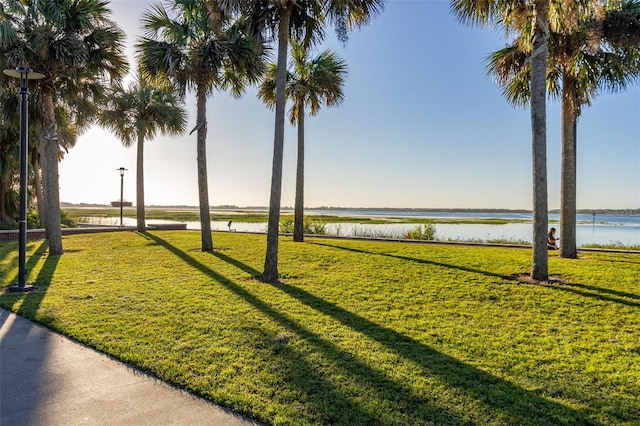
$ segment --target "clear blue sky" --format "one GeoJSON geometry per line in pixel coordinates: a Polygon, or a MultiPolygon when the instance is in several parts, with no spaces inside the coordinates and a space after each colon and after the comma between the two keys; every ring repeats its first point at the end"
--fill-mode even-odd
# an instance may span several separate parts
{"type": "MultiPolygon", "coordinates": [[[[532,208],[531,137],[529,109],[510,107],[486,72],[483,62],[489,53],[506,45],[502,34],[492,29],[465,27],[449,11],[449,1],[390,0],[383,14],[366,27],[352,33],[346,46],[335,42],[331,28],[323,47],[334,49],[349,65],[344,102],[338,108],[324,108],[317,116],[306,119],[306,169],[305,206],[464,208],[532,208]]],[[[581,115],[578,126],[578,208],[640,208],[640,89],[637,85],[624,93],[600,95],[581,115]]],[[[219,93],[208,100],[208,163],[210,205],[267,206],[269,199],[275,115],[256,98],[256,89],[251,87],[240,101],[219,93]]],[[[129,169],[124,178],[124,198],[135,202],[135,148],[123,148],[117,138],[96,126],[82,136],[60,165],[61,201],[77,203],[107,203],[120,197],[119,166],[129,169]]],[[[147,205],[197,205],[196,133],[176,138],[159,137],[145,144],[145,192],[147,205]]],[[[548,102],[548,148],[549,208],[560,207],[560,110],[557,102],[548,102]]],[[[129,56],[139,30],[139,19],[150,1],[112,1],[114,18],[127,35],[129,56]]],[[[286,125],[282,206],[294,205],[296,128],[286,125]]],[[[195,102],[193,96],[187,98],[190,131],[195,123],[195,102]]]]}

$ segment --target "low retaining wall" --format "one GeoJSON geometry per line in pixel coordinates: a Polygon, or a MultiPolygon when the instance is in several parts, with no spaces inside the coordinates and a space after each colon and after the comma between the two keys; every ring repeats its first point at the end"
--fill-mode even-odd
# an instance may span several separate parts
{"type": "MultiPolygon", "coordinates": [[[[4,241],[19,240],[19,230],[0,230],[0,241],[4,241]]],[[[27,232],[27,239],[45,239],[45,229],[28,229],[27,232]]]]}
{"type": "MultiPolygon", "coordinates": [[[[125,231],[136,231],[135,227],[81,227],[77,228],[62,228],[62,235],[66,235],[90,233],[125,231]]],[[[0,230],[0,241],[11,241],[19,239],[19,230],[0,230]]],[[[45,229],[27,229],[27,240],[32,240],[45,239],[45,229]]]]}
{"type": "MultiPolygon", "coordinates": [[[[62,235],[67,235],[93,233],[113,232],[124,231],[135,231],[137,230],[136,226],[126,226],[122,227],[112,226],[84,226],[82,225],[76,228],[62,228],[62,235]]],[[[151,224],[147,225],[147,230],[185,230],[187,226],[186,224],[176,223],[178,224],[151,224]]],[[[0,230],[0,241],[11,241],[19,239],[19,230],[0,230]]],[[[45,229],[27,229],[27,240],[45,239],[45,229]]]]}

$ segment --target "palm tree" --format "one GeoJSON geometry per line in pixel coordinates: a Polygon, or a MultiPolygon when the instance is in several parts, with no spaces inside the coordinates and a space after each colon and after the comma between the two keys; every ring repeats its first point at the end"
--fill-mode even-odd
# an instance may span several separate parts
{"type": "Polygon", "coordinates": [[[533,243],[532,264],[530,276],[533,280],[544,281],[548,279],[547,231],[548,219],[546,145],[546,67],[548,52],[549,24],[549,0],[536,0],[516,2],[504,0],[452,0],[452,8],[462,21],[477,24],[485,24],[496,23],[502,25],[506,32],[516,31],[530,36],[522,37],[523,49],[529,52],[526,60],[531,66],[530,90],[531,96],[532,154],[533,188],[533,243]]]}
{"type": "Polygon", "coordinates": [[[185,131],[186,123],[186,111],[180,100],[173,92],[170,87],[159,87],[151,84],[139,76],[136,82],[127,89],[116,87],[110,96],[107,105],[101,112],[99,119],[100,124],[114,132],[126,148],[130,146],[135,142],[137,146],[136,186],[137,232],[146,232],[145,215],[144,180],[144,142],[155,137],[157,133],[179,135],[185,131]]]}
{"type": "Polygon", "coordinates": [[[577,166],[577,120],[580,114],[582,105],[590,105],[592,97],[600,90],[618,91],[626,88],[636,81],[640,73],[640,2],[636,0],[622,0],[622,2],[609,2],[601,5],[597,3],[587,16],[586,21],[570,22],[558,30],[558,38],[552,38],[558,46],[558,57],[557,66],[562,77],[562,169],[560,230],[561,234],[559,256],[569,258],[577,258],[576,230],[577,182],[576,176],[577,166]],[[576,40],[583,40],[584,46],[577,46],[576,40]]]}
{"type": "Polygon", "coordinates": [[[211,231],[206,156],[207,129],[206,114],[206,99],[216,90],[220,91],[229,89],[237,97],[241,96],[247,83],[257,82],[264,69],[264,48],[248,35],[246,25],[241,21],[232,22],[226,15],[218,15],[216,20],[211,20],[204,0],[176,0],[165,7],[156,4],[142,19],[145,35],[137,44],[142,73],[146,76],[158,78],[172,83],[183,96],[191,88],[196,90],[197,124],[191,132],[197,131],[197,161],[202,251],[213,251],[211,231]]]}
{"type": "Polygon", "coordinates": [[[547,230],[548,226],[548,207],[546,133],[546,67],[548,52],[549,0],[534,0],[532,43],[532,52],[530,56],[531,68],[531,102],[533,187],[533,245],[531,278],[538,281],[546,281],[548,276],[547,230]]]}
{"type": "Polygon", "coordinates": [[[61,0],[54,2],[27,0],[20,2],[2,0],[1,9],[5,23],[0,40],[4,53],[0,59],[3,69],[26,64],[45,76],[37,85],[42,101],[42,138],[41,160],[43,171],[43,184],[45,195],[46,225],[50,256],[63,254],[61,233],[58,171],[58,162],[60,151],[57,111],[61,105],[68,119],[79,129],[86,128],[96,116],[99,103],[104,99],[107,83],[120,79],[127,71],[123,42],[124,34],[110,18],[110,12],[104,0],[61,0]]]}
{"type": "MultiPolygon", "coordinates": [[[[19,172],[18,174],[20,149],[19,144],[19,122],[17,113],[18,109],[18,98],[15,91],[1,86],[0,91],[0,224],[9,224],[18,216],[19,200],[19,172]]],[[[6,85],[14,82],[8,82],[6,78],[2,83],[6,85]]]]}
{"type": "MultiPolygon", "coordinates": [[[[639,72],[640,54],[639,44],[630,43],[628,49],[623,46],[629,37],[610,37],[609,34],[634,34],[624,31],[630,21],[640,22],[640,2],[627,0],[621,4],[608,4],[609,10],[602,10],[604,5],[593,3],[587,4],[573,14],[556,12],[558,17],[551,22],[549,48],[549,58],[547,66],[547,87],[554,97],[562,101],[562,164],[560,257],[577,258],[576,229],[576,163],[577,121],[583,105],[589,105],[594,97],[602,90],[617,91],[625,88],[637,80],[639,72]]],[[[522,40],[516,39],[511,45],[490,55],[488,68],[502,86],[505,95],[512,104],[521,105],[528,103],[530,96],[527,86],[530,78],[530,68],[525,65],[526,51],[521,50],[522,40]]]]}
{"type": "MultiPolygon", "coordinates": [[[[0,135],[3,139],[2,154],[0,162],[0,180],[8,181],[7,172],[18,177],[19,137],[17,133],[19,126],[19,118],[16,113],[20,105],[14,90],[10,92],[6,91],[0,95],[1,114],[4,122],[0,135]],[[7,151],[11,145],[12,150],[7,151]]],[[[34,194],[37,201],[38,214],[40,223],[45,223],[44,200],[41,178],[40,153],[40,143],[29,143],[28,147],[29,183],[29,192],[34,194]]],[[[40,92],[36,91],[29,98],[28,121],[29,125],[28,136],[33,141],[40,141],[42,137],[42,124],[41,117],[42,105],[40,92]]],[[[58,140],[61,148],[67,151],[74,146],[77,139],[76,128],[68,120],[69,114],[59,110],[56,113],[56,121],[58,125],[58,140]]],[[[17,202],[18,193],[11,188],[1,187],[0,192],[5,194],[4,201],[10,205],[17,202]]],[[[63,157],[62,151],[60,151],[59,160],[63,157]]],[[[32,200],[28,198],[28,205],[32,200]]]]}
{"type": "MultiPolygon", "coordinates": [[[[36,126],[30,125],[29,135],[33,135],[34,140],[40,141],[38,144],[34,144],[32,154],[32,165],[34,172],[34,179],[35,193],[38,206],[38,211],[40,220],[40,224],[46,224],[46,212],[44,182],[40,177],[45,169],[46,159],[42,154],[45,150],[44,145],[47,140],[44,136],[42,124],[37,116],[31,114],[38,114],[43,109],[41,98],[36,91],[34,98],[34,103],[39,106],[30,109],[30,123],[36,123],[40,125],[36,126]]],[[[74,114],[70,105],[66,105],[62,103],[58,103],[55,108],[55,112],[57,131],[57,141],[60,148],[58,152],[58,162],[64,158],[64,154],[74,147],[78,139],[79,132],[82,132],[87,126],[83,119],[78,120],[74,118],[74,114]]],[[[77,101],[71,98],[69,101],[73,106],[77,101]]],[[[82,102],[82,96],[79,96],[79,102],[82,102]]]]}
{"type": "MultiPolygon", "coordinates": [[[[308,49],[298,42],[291,40],[291,54],[293,69],[287,73],[286,96],[294,101],[289,113],[291,124],[298,126],[298,143],[294,222],[293,241],[302,242],[304,238],[304,159],[305,137],[304,131],[305,107],[310,106],[310,116],[316,115],[319,111],[323,102],[328,106],[337,106],[343,99],[342,89],[347,72],[347,64],[330,51],[326,49],[313,59],[309,58],[308,49]]],[[[277,64],[271,64],[264,79],[259,91],[259,97],[272,108],[275,106],[275,95],[277,71],[277,64]]]]}
{"type": "Polygon", "coordinates": [[[285,92],[288,49],[288,42],[290,38],[300,41],[307,46],[323,37],[323,24],[332,23],[340,40],[346,42],[348,29],[361,26],[371,21],[381,10],[385,0],[311,0],[307,1],[293,0],[206,0],[211,16],[234,11],[243,14],[251,24],[254,31],[277,39],[278,45],[275,108],[274,142],[266,253],[262,279],[267,282],[277,282],[279,278],[278,265],[278,244],[281,198],[284,131],[286,100],[285,92]]]}

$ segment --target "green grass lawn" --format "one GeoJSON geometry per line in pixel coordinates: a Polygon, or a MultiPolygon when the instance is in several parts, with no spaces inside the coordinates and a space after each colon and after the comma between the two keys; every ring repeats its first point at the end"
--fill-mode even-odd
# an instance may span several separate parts
{"type": "MultiPolygon", "coordinates": [[[[273,286],[257,280],[264,262],[265,236],[234,233],[214,233],[215,253],[201,253],[198,231],[163,231],[140,234],[128,232],[64,236],[65,255],[49,258],[42,241],[28,242],[28,280],[40,289],[29,294],[1,293],[0,305],[61,332],[158,377],[267,424],[414,425],[525,425],[640,424],[640,254],[590,252],[573,261],[550,256],[550,273],[561,279],[553,284],[521,284],[512,276],[529,272],[532,252],[528,249],[317,239],[295,244],[288,238],[281,239],[279,268],[284,282],[273,286]]],[[[17,243],[0,243],[0,279],[5,287],[17,277],[17,243]]]]}

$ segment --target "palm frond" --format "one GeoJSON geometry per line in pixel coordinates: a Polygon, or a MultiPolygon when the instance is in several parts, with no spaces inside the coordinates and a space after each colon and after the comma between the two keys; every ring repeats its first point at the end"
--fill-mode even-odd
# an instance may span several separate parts
{"type": "MultiPolygon", "coordinates": [[[[309,107],[310,116],[317,114],[323,104],[330,106],[338,106],[344,97],[343,88],[348,70],[347,64],[333,52],[329,50],[324,50],[314,58],[310,57],[308,49],[300,42],[293,39],[290,41],[291,47],[291,70],[287,70],[285,94],[287,99],[292,100],[292,105],[289,111],[289,118],[292,125],[297,122],[299,111],[297,106],[301,104],[309,107]]],[[[276,87],[277,65],[272,63],[268,68],[259,90],[258,95],[268,107],[274,108],[276,100],[276,87]]]]}
{"type": "Polygon", "coordinates": [[[158,86],[140,78],[126,89],[119,87],[114,88],[105,107],[99,115],[99,124],[112,132],[120,139],[124,146],[130,146],[139,141],[152,138],[159,133],[175,135],[183,133],[186,127],[186,111],[180,97],[175,94],[170,86],[158,86]]]}
{"type": "Polygon", "coordinates": [[[520,73],[526,67],[528,55],[526,54],[515,45],[512,45],[496,51],[489,55],[485,60],[488,74],[492,76],[496,80],[499,85],[503,85],[520,73]]]}
{"type": "Polygon", "coordinates": [[[258,93],[258,97],[271,109],[275,109],[276,99],[276,88],[277,68],[277,64],[270,64],[267,68],[267,70],[259,87],[258,93]]]}
{"type": "Polygon", "coordinates": [[[636,0],[626,0],[621,3],[619,10],[611,10],[607,12],[602,24],[603,35],[607,42],[615,48],[628,49],[640,49],[640,1],[636,0]]]}
{"type": "Polygon", "coordinates": [[[177,2],[168,10],[158,5],[144,15],[143,24],[146,28],[145,36],[137,44],[141,71],[145,78],[172,83],[183,96],[191,88],[197,88],[208,94],[215,90],[230,90],[235,97],[241,96],[247,85],[258,81],[264,70],[264,63],[267,50],[264,45],[249,35],[247,22],[242,20],[232,20],[221,4],[209,5],[218,12],[211,16],[204,0],[182,0],[177,2]],[[218,21],[212,24],[214,15],[218,21]]]}

